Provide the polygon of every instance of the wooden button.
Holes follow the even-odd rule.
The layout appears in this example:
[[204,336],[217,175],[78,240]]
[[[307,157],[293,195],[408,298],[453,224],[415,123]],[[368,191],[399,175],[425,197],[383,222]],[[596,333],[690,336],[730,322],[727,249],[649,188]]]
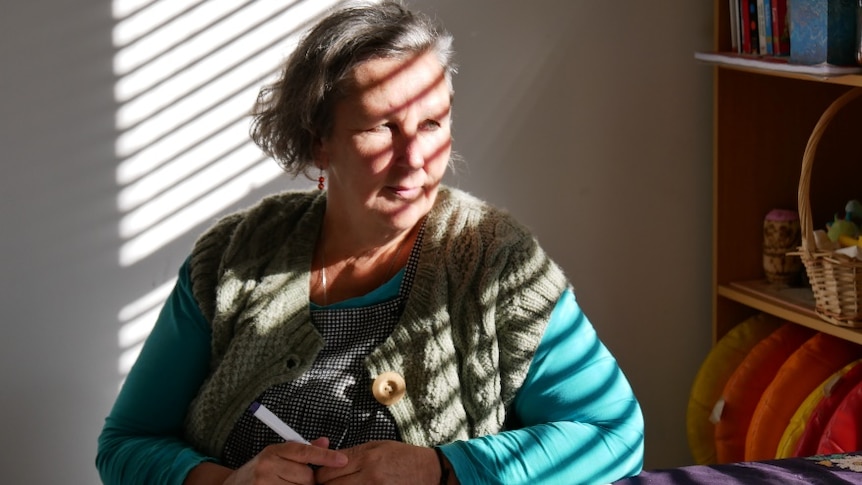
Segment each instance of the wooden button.
[[372,391],[375,399],[383,405],[390,406],[398,402],[404,396],[406,389],[406,385],[403,377],[395,372],[384,372],[375,379],[372,385]]

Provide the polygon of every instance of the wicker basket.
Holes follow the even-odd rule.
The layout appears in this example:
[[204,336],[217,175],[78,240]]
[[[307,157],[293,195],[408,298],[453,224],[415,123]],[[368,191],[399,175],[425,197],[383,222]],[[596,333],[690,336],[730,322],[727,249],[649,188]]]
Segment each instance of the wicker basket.
[[824,320],[835,325],[858,328],[862,327],[862,261],[852,259],[842,255],[817,250],[815,240],[809,194],[811,173],[817,147],[826,128],[837,112],[847,104],[862,94],[862,88],[857,87],[848,91],[834,101],[820,117],[808,141],[803,157],[798,193],[798,207],[802,239],[798,254],[802,260],[812,288],[815,301],[815,311]]

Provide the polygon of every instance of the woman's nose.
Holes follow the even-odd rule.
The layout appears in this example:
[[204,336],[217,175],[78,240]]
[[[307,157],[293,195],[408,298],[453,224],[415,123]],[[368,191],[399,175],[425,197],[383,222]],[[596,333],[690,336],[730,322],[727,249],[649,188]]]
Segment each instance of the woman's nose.
[[403,134],[400,140],[398,140],[396,148],[399,161],[404,164],[412,168],[421,168],[424,164],[425,157],[424,157],[422,144],[418,134]]

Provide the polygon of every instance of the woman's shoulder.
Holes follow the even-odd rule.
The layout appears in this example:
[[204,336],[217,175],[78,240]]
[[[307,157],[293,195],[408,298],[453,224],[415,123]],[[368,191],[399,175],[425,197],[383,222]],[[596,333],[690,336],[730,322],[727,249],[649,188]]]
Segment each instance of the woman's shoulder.
[[499,209],[488,202],[470,193],[463,189],[445,185],[441,185],[438,194],[438,199],[439,205],[445,206],[450,205],[465,210],[490,211],[499,211]]
[[242,209],[227,217],[238,215],[245,219],[257,219],[275,217],[298,217],[306,213],[312,206],[320,204],[325,201],[325,192],[314,190],[316,191],[286,191],[269,195],[264,197],[254,204],[249,207]]
[[[259,267],[274,257],[276,251],[283,247],[285,241],[291,241],[293,250],[301,251],[313,241],[308,235],[317,233],[325,203],[325,194],[317,191],[289,191],[266,196],[250,207],[223,216],[202,233],[194,244],[189,259],[189,266],[194,292],[198,301],[214,301],[215,284],[226,267],[232,267],[235,272],[241,270],[251,272],[245,276],[251,277]],[[204,311],[209,319],[213,311]]]
[[293,233],[316,234],[315,225],[319,225],[325,205],[325,193],[314,191],[288,191],[267,196],[251,206],[224,216],[219,219],[200,235],[194,245],[192,252],[192,266],[199,266],[203,260],[211,260],[220,264],[226,261],[244,257],[249,254],[259,257],[266,257],[265,252],[279,246],[278,242],[286,240]]
[[298,219],[307,214],[313,207],[318,205],[322,206],[325,197],[322,192],[310,191],[287,191],[266,196],[250,206],[225,215],[220,218],[201,234],[199,241],[214,237],[222,239],[230,235],[237,236],[237,231],[241,231],[245,234],[250,232],[254,233],[267,230],[273,226],[283,226],[292,219]]
[[507,210],[491,203],[461,189],[446,186],[441,188],[439,195],[439,202],[436,207],[435,216],[446,226],[452,227],[453,225],[467,229],[471,229],[491,235],[495,238],[508,237],[533,239],[530,229]]

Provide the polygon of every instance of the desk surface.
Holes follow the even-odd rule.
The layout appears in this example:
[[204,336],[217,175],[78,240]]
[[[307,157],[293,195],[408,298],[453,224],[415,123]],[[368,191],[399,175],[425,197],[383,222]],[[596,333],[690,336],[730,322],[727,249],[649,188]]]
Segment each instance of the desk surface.
[[793,458],[756,462],[745,462],[717,465],[695,465],[671,469],[647,470],[636,476],[617,481],[614,485],[686,485],[741,484],[808,485],[862,484],[862,452],[836,455],[823,455],[801,458]]

